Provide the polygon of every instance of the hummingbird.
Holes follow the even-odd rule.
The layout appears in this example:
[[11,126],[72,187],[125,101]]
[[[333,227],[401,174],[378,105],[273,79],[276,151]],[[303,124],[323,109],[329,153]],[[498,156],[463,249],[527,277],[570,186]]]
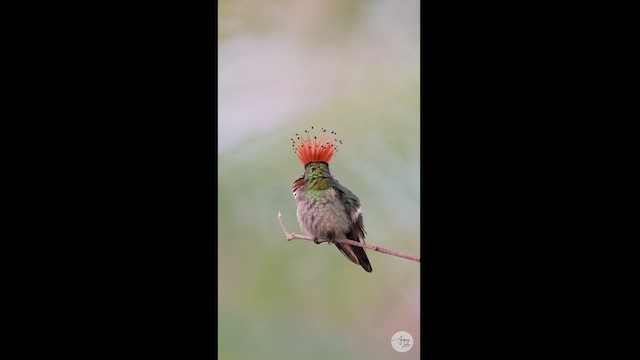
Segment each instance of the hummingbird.
[[297,216],[300,227],[319,245],[319,238],[328,239],[328,243],[333,243],[344,256],[354,263],[360,265],[366,272],[373,272],[364,248],[335,242],[332,239],[343,238],[365,243],[365,232],[360,202],[356,195],[337,181],[332,175],[329,168],[329,164],[341,141],[335,138],[336,132],[332,131],[328,134],[326,129],[321,129],[319,136],[311,134],[307,129],[302,136],[296,134],[297,140],[292,139],[294,151],[305,168],[304,175],[294,181],[292,188],[292,193],[297,205]]

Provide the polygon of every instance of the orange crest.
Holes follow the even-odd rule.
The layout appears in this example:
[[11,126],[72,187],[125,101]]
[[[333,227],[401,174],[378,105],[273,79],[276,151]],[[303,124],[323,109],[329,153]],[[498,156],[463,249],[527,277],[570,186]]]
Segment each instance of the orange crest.
[[342,141],[335,139],[336,132],[332,131],[328,134],[326,129],[321,129],[319,135],[311,135],[309,131],[305,129],[305,135],[301,136],[296,133],[297,141],[292,138],[294,151],[297,155],[303,165],[313,162],[322,162],[329,163],[337,150],[338,144],[342,144]]

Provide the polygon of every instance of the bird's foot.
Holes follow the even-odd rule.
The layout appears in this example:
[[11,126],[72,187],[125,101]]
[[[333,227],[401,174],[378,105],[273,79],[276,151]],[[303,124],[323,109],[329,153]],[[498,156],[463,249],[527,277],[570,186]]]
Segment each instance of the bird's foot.
[[316,244],[320,244],[320,242],[317,237],[313,237],[313,242]]

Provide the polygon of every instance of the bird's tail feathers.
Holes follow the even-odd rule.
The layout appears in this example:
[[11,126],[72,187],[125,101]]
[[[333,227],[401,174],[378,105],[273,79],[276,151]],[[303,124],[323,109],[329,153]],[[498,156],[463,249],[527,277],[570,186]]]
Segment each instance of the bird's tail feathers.
[[362,266],[364,270],[368,272],[372,272],[372,267],[369,261],[364,248],[354,246],[347,244],[335,243],[336,246],[345,257],[354,263]]

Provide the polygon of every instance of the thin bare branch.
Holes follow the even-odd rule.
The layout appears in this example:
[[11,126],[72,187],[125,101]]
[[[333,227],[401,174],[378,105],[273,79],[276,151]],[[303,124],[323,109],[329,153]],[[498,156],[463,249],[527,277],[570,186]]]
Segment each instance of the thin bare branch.
[[[421,261],[420,257],[407,254],[401,252],[372,245],[362,243],[350,239],[342,238],[335,238],[333,241],[338,243],[342,243],[360,247],[387,254],[419,262]],[[287,240],[299,239],[304,240],[313,241],[313,238],[308,236],[293,233],[289,233],[285,226],[282,218],[282,214],[278,211],[278,219]],[[317,239],[318,243],[328,242],[328,239]]]

